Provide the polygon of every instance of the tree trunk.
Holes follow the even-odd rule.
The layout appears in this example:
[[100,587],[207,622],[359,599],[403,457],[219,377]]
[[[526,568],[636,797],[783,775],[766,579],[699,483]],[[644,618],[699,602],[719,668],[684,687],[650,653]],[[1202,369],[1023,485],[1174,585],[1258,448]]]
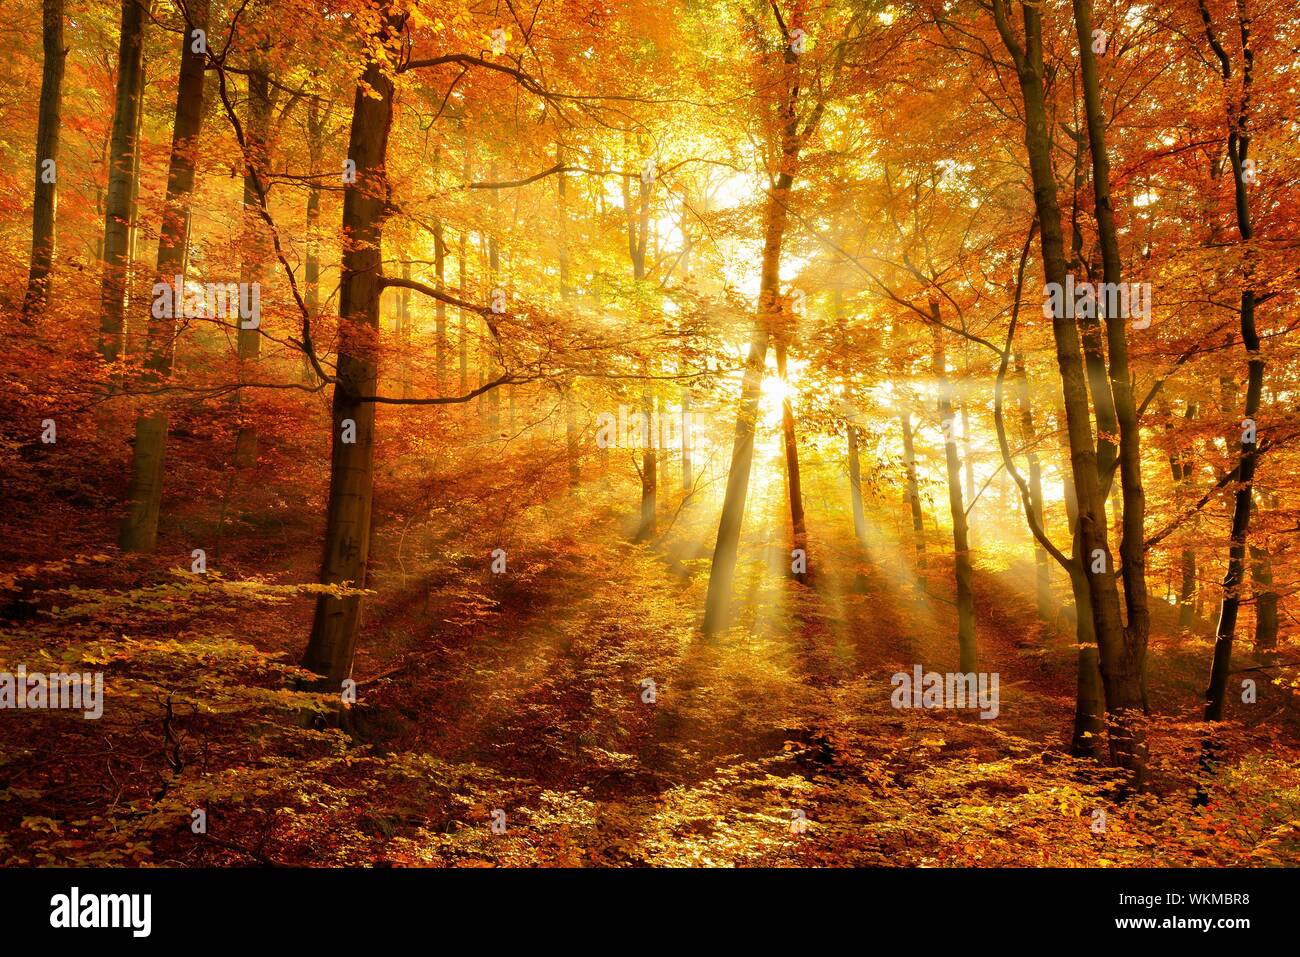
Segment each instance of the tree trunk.
[[31,256],[27,289],[23,306],[23,319],[31,321],[43,312],[48,298],[51,266],[55,252],[57,197],[57,168],[60,132],[61,93],[67,50],[64,46],[64,0],[43,0],[43,72],[38,117],[32,225]]
[[[304,270],[305,304],[311,317],[315,318],[319,312],[320,252],[320,204],[322,192],[318,179],[313,178],[309,181],[305,224],[306,232]],[[320,174],[324,144],[323,139],[328,113],[321,110],[318,98],[312,97],[308,102],[307,124],[307,143],[309,159],[309,173],[314,177]],[[316,383],[316,375],[305,352],[302,359],[301,378],[304,383]]]
[[[1195,549],[1184,545],[1180,557],[1180,584],[1178,593],[1179,615],[1179,628],[1192,628],[1196,618],[1195,602],[1197,565]],[[1173,447],[1169,454],[1170,468],[1175,490],[1175,501],[1181,511],[1185,506],[1194,475],[1191,455]],[[1188,401],[1184,417],[1189,422],[1195,418],[1198,404]],[[1173,432],[1172,421],[1168,426],[1168,431]]]
[[[632,266],[634,280],[639,286],[645,278],[650,219],[651,179],[643,174],[639,177],[638,201],[634,208],[632,201],[630,183],[633,173],[627,171],[621,180],[626,222],[629,259]],[[640,517],[636,537],[636,541],[645,541],[654,536],[656,525],[657,497],[657,451],[655,447],[653,420],[653,400],[647,388],[642,390],[642,405],[646,423],[646,444],[642,453]],[[643,362],[645,372],[650,372],[648,359]]]
[[682,487],[684,493],[689,493],[694,482],[692,456],[692,445],[694,438],[692,422],[692,398],[689,385],[683,385],[681,389],[681,459]]
[[867,531],[861,484],[861,472],[857,425],[851,420],[846,423],[847,439],[848,467],[850,486],[850,494],[855,536],[862,545],[867,545]]
[[563,388],[563,400],[565,415],[566,445],[566,454],[568,466],[568,481],[570,489],[576,489],[580,484],[581,479],[580,464],[580,442],[577,418],[577,410],[574,386],[570,383]]
[[[1016,352],[1014,359],[1014,366],[1017,396],[1021,417],[1021,437],[1026,449],[1029,472],[1030,507],[1039,528],[1044,528],[1043,521],[1044,514],[1040,459],[1036,450],[1036,430],[1023,353]],[[1039,616],[1046,621],[1051,621],[1054,617],[1050,578],[1049,555],[1035,538],[1034,543],[1036,597]]]
[[[1109,363],[1109,390],[1112,396],[1119,435],[1119,460],[1122,513],[1119,549],[1126,617],[1124,633],[1125,671],[1138,673],[1145,710],[1145,668],[1150,619],[1146,579],[1145,498],[1141,470],[1141,435],[1128,362],[1127,333],[1130,317],[1122,309],[1105,309],[1105,322]],[[1073,0],[1084,94],[1095,203],[1095,214],[1103,263],[1103,279],[1109,289],[1118,289],[1123,281],[1121,255],[1110,193],[1109,162],[1105,138],[1106,123],[1095,56],[1093,51],[1092,0]]]
[[[320,577],[321,584],[364,588],[370,535],[373,476],[375,406],[358,398],[375,393],[378,371],[371,343],[378,332],[382,269],[382,234],[388,190],[385,168],[388,138],[392,123],[394,86],[390,66],[373,60],[366,67],[355,94],[348,155],[356,164],[356,182],[346,187],[341,228],[345,237],[340,294],[340,320],[337,376],[332,405],[331,468],[325,541]],[[321,683],[334,687],[351,675],[360,619],[360,596],[321,594],[317,599],[310,641],[302,665],[327,680]],[[404,16],[387,16],[379,49],[402,27]],[[355,442],[344,442],[344,424],[349,419],[355,426]]]
[[[468,369],[469,323],[463,307],[458,307],[459,330],[458,353],[459,394],[465,394],[468,390]],[[458,238],[458,282],[461,298],[465,297],[467,289],[467,232],[462,228]]]
[[[807,538],[806,522],[802,495],[801,476],[792,400],[787,387],[782,398],[782,421],[783,447],[785,455],[788,498],[792,523],[793,548],[806,548]],[[787,382],[787,365],[786,346],[783,333],[777,340],[775,349],[778,375],[783,384]],[[805,575],[796,575],[802,579]]]
[[[1251,221],[1244,169],[1249,147],[1248,115],[1232,115],[1228,149],[1234,181],[1236,217],[1240,244],[1245,246],[1242,267],[1244,277],[1240,300],[1240,334],[1247,359],[1248,377],[1231,532],[1228,565],[1223,581],[1223,592],[1210,677],[1206,695],[1205,720],[1210,721],[1222,720],[1237,620],[1240,605],[1253,496],[1253,482],[1257,461],[1258,416],[1263,389],[1265,365],[1255,319],[1256,294],[1252,284],[1254,257],[1249,247],[1254,234]],[[1249,21],[1244,18],[1244,4],[1238,4],[1238,17],[1245,58],[1243,104],[1248,103],[1254,55],[1249,46]]]
[[[193,31],[207,29],[208,0],[190,0],[187,27],[182,36],[180,66],[166,200],[161,224],[155,272],[156,282],[168,285],[186,274],[190,205],[195,177],[195,162],[203,112],[205,56],[192,50]],[[125,552],[151,552],[155,547],[159,518],[168,427],[167,413],[162,408],[136,419],[127,511],[119,531],[119,547]],[[176,323],[182,304],[177,303],[172,315],[148,319],[145,352],[145,381],[160,384],[170,375],[173,360]]]
[[[1075,757],[1085,757],[1100,761],[1105,756],[1103,715],[1105,711],[1097,648],[1095,644],[1080,644],[1077,657],[1078,673],[1076,708],[1070,754]],[[1084,602],[1079,607],[1087,608],[1085,593]]]
[[769,342],[774,328],[783,320],[780,287],[780,263],[793,181],[797,170],[802,138],[812,131],[812,120],[801,135],[798,118],[799,74],[798,55],[791,44],[785,48],[785,88],[778,106],[781,122],[780,161],[766,207],[758,303],[743,374],[740,405],[734,437],[731,463],[713,556],[702,631],[709,636],[725,628],[730,616],[730,603],[744,510],[753,458],[758,404]]
[[[401,380],[400,384],[401,394],[404,398],[410,398],[413,393],[411,368],[413,327],[413,317],[411,307],[411,289],[401,288],[398,299],[399,331],[398,338],[400,353],[399,365]],[[445,304],[440,300],[436,300],[437,318],[443,333],[438,340],[438,361],[440,365],[437,374],[437,393],[442,394],[443,382],[441,365],[444,361],[443,342],[445,335]],[[438,291],[444,291],[441,237],[441,226],[437,225],[435,235],[435,247],[440,251],[436,256],[436,283]],[[404,253],[401,257],[401,278],[409,281],[411,277],[411,263]]]
[[[1103,490],[1099,479],[1097,450],[1094,444],[1083,359],[1076,323],[1060,308],[1051,316],[1065,409],[1073,478],[1078,502],[1079,556],[1083,561],[1110,725],[1111,756],[1114,761],[1132,772],[1139,782],[1145,773],[1146,749],[1143,735],[1130,719],[1143,708],[1141,660],[1134,660],[1125,640],[1115,569],[1108,544]],[[1065,289],[1066,261],[1045,98],[1041,11],[1036,6],[1022,2],[1025,41],[1023,50],[1012,31],[1006,0],[994,0],[993,10],[999,33],[1013,58],[1025,107],[1025,142],[1040,227],[1040,245],[1046,283]]]
[[916,569],[919,582],[924,589],[925,544],[924,521],[920,495],[910,411],[905,410],[901,415],[904,461],[906,476],[906,498],[910,507],[914,544],[916,552]]
[[1251,545],[1252,575],[1256,608],[1256,620],[1254,640],[1254,647],[1257,652],[1270,653],[1276,649],[1279,624],[1278,611],[1278,603],[1279,597],[1274,587],[1271,557],[1268,549]]
[[100,329],[98,352],[105,362],[114,363],[123,355],[127,262],[132,211],[131,207],[133,162],[138,146],[136,139],[143,75],[144,7],[138,0],[122,0],[118,69],[111,140],[104,226]]
[[[440,395],[444,393],[446,385],[446,365],[447,343],[446,304],[440,299],[435,301],[436,371],[437,390]],[[434,228],[435,260],[435,285],[439,292],[445,291],[447,249],[442,221],[435,221]],[[405,332],[404,346],[409,346],[409,332]],[[409,262],[404,264],[404,269],[409,272]]]
[[[135,108],[136,126],[134,138],[136,146],[132,156],[130,198],[129,204],[130,214],[128,233],[126,263],[126,278],[124,288],[124,318],[129,315],[135,293],[135,286],[139,257],[138,253],[139,231],[139,198],[142,170],[144,111],[144,95],[148,80],[148,57],[142,57],[139,89],[137,95],[138,101]],[[131,327],[127,326],[124,331],[126,354],[131,355],[139,354],[140,349],[138,329],[133,339]],[[152,7],[148,7],[146,12],[151,12]]]
[[[459,394],[464,395],[468,390],[468,361],[469,325],[464,308],[458,307],[459,334],[458,351]],[[459,231],[457,252],[459,297],[465,301],[469,294],[467,286],[467,258],[468,254],[467,241],[468,231],[463,228]],[[463,166],[463,182],[470,182],[472,173],[471,150],[468,134],[462,125],[461,135],[464,153]]]
[[[248,114],[245,124],[245,140],[252,167],[260,177],[270,168],[268,138],[271,116],[270,82],[266,70],[259,63],[251,69],[248,78]],[[260,284],[268,255],[258,212],[259,202],[252,171],[246,171],[244,176],[241,282],[249,285]],[[255,366],[260,353],[261,328],[247,328],[242,318],[236,318],[240,382],[244,381],[248,372],[247,366]],[[237,433],[234,460],[236,468],[249,468],[255,465],[258,452],[258,434],[255,426],[244,423]],[[242,394],[236,393],[235,401],[237,406],[242,404]]]
[[743,375],[740,406],[734,435],[731,462],[711,567],[703,627],[704,635],[714,635],[725,627],[730,617],[730,603],[740,536],[753,458],[759,395],[765,368],[771,326],[780,309],[779,268],[792,176],[784,171],[778,176],[766,213],[765,239],[762,258],[759,301],[754,330],[751,334]]
[[938,386],[938,409],[942,428],[953,539],[958,621],[959,669],[964,674],[977,672],[977,652],[972,584],[972,571],[967,523],[962,488],[962,467],[958,453],[951,385],[946,368],[946,359],[942,334],[938,326],[940,311],[937,300],[931,300],[929,306],[935,323],[933,369]]
[[969,403],[963,400],[960,404],[960,415],[962,430],[961,444],[962,448],[963,473],[965,485],[965,498],[972,503],[975,501],[976,495],[969,409]]
[[[489,293],[494,295],[499,281],[500,251],[497,233],[499,226],[499,190],[493,189],[491,193],[492,225],[487,237],[487,271],[490,286]],[[484,396],[488,411],[488,424],[495,438],[500,436],[500,410],[501,396],[499,390],[494,390]],[[497,371],[494,359],[489,356],[487,360],[489,364],[488,372],[483,377],[485,382],[493,377]],[[494,163],[489,171],[493,181],[497,181],[497,170]]]
[[639,524],[636,541],[646,541],[653,537],[656,531],[657,519],[657,427],[656,402],[647,393],[643,398],[643,412],[645,419],[645,444],[642,454],[642,492]]

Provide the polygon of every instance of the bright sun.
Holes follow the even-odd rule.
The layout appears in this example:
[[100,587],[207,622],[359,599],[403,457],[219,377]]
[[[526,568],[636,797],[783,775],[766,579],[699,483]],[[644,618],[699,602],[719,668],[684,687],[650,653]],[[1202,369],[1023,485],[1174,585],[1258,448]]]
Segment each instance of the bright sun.
[[761,395],[765,404],[773,404],[779,407],[782,401],[788,396],[793,396],[794,392],[793,387],[774,373],[764,378],[761,385]]

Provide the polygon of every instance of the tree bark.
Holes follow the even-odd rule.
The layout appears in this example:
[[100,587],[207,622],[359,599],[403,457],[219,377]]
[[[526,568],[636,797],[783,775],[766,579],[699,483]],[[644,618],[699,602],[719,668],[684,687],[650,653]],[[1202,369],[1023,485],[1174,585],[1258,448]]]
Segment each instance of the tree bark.
[[962,466],[958,453],[952,390],[946,367],[946,358],[942,334],[938,326],[940,311],[938,301],[932,299],[929,305],[931,315],[935,321],[933,371],[938,387],[938,407],[943,437],[954,550],[954,568],[957,602],[958,623],[959,669],[963,674],[977,672],[977,651],[969,539],[962,487]]
[[[1179,616],[1179,628],[1189,628],[1195,623],[1196,615],[1195,602],[1197,565],[1195,549],[1185,545],[1180,553],[1180,582],[1178,594]],[[1169,455],[1170,468],[1175,490],[1175,500],[1180,510],[1185,507],[1194,475],[1191,456],[1177,448],[1171,448]],[[1188,401],[1183,420],[1191,422],[1197,414],[1197,403]],[[1173,425],[1170,421],[1166,431],[1173,433]]]
[[[392,123],[394,86],[391,67],[372,59],[367,65],[355,92],[348,156],[356,165],[356,181],[345,189],[341,230],[346,238],[342,260],[337,378],[332,401],[331,469],[326,531],[320,581],[326,586],[364,587],[370,535],[373,480],[375,406],[359,397],[374,394],[378,373],[372,343],[379,330],[379,304],[382,287],[382,232],[390,194],[385,168],[388,139]],[[358,633],[361,605],[360,596],[323,593],[317,599],[311,635],[302,664],[334,687],[351,675]],[[383,21],[379,46],[383,48],[400,29],[406,17],[390,13]],[[350,419],[355,426],[355,442],[344,442],[344,423]]]
[[[401,288],[398,297],[398,338],[400,354],[399,362],[401,395],[408,399],[413,393],[411,357],[412,353],[413,319],[411,307],[411,289]],[[439,366],[436,376],[437,382],[435,391],[441,395],[443,390],[442,365],[444,361],[443,342],[445,335],[445,304],[440,300],[436,300],[436,307],[443,334],[438,340],[438,358]],[[441,224],[436,224],[435,231],[436,288],[440,291],[444,290],[443,274],[443,252],[441,242]],[[401,275],[404,280],[411,279],[411,264],[406,255],[401,254]]]
[[[469,323],[464,309],[458,307],[459,334],[458,347],[459,394],[465,394],[468,390],[468,363]],[[467,242],[468,230],[461,228],[458,235],[457,259],[459,296],[464,299],[468,296],[467,279],[467,259],[468,253]],[[472,170],[471,161],[471,148],[468,134],[462,123],[461,137],[464,152],[463,167],[463,182],[470,182]]]
[[759,395],[765,368],[772,322],[780,308],[779,271],[782,243],[787,220],[787,202],[793,178],[787,171],[778,175],[766,213],[765,239],[762,257],[759,301],[755,325],[751,335],[743,375],[740,406],[734,434],[731,462],[711,567],[703,628],[704,635],[713,635],[724,628],[730,617],[730,603],[740,535],[752,464]]
[[[644,281],[646,274],[646,263],[650,218],[650,204],[652,185],[647,176],[641,174],[636,206],[632,202],[630,183],[633,173],[629,171],[621,178],[626,220],[629,259],[632,266],[634,279],[638,286]],[[646,427],[645,432],[646,443],[642,452],[640,516],[636,536],[636,541],[644,541],[654,536],[656,525],[657,501],[657,450],[655,446],[653,408],[655,403],[648,390],[643,390],[641,400]]]
[[[272,107],[269,76],[260,61],[255,59],[248,77],[248,116],[245,126],[245,137],[251,165],[259,177],[269,169],[269,131]],[[241,282],[250,285],[260,284],[268,255],[258,212],[259,204],[252,171],[247,170],[244,177]],[[244,382],[249,366],[255,366],[260,354],[261,328],[245,328],[246,322],[237,317],[237,347],[240,380]],[[258,435],[256,427],[246,422],[240,426],[236,438],[234,461],[236,468],[249,468],[256,464],[258,449]],[[242,396],[237,392],[235,401],[237,406],[242,404]]]
[[901,415],[903,446],[903,458],[906,476],[906,499],[910,507],[914,543],[916,554],[916,567],[918,580],[924,588],[923,570],[925,565],[925,546],[924,519],[920,495],[913,434],[910,411],[904,410]]
[[[1144,737],[1131,718],[1143,709],[1142,661],[1134,658],[1125,639],[1115,569],[1108,544],[1103,490],[1098,476],[1098,456],[1093,437],[1083,359],[1076,323],[1061,310],[1054,310],[1051,318],[1064,401],[1073,477],[1078,503],[1079,556],[1083,561],[1110,724],[1111,760],[1133,772],[1139,783],[1145,774],[1146,748]],[[1041,12],[1035,4],[1020,3],[1024,26],[1023,49],[1010,24],[1009,0],[993,0],[992,7],[998,31],[1013,59],[1025,107],[1025,142],[1040,227],[1039,235],[1045,282],[1065,287],[1066,271],[1065,252],[1044,89],[1044,73]]]
[[[148,81],[148,57],[144,56],[141,63],[140,81],[135,109],[136,125],[134,138],[137,145],[132,157],[130,175],[131,179],[129,207],[130,213],[128,232],[126,263],[126,276],[124,288],[124,318],[129,315],[135,293],[135,286],[139,256],[139,199],[142,171],[142,164],[144,116],[144,96]],[[140,351],[139,330],[133,337],[131,328],[127,326],[124,331],[126,353],[133,356]],[[146,12],[152,14],[151,5]]]
[[774,329],[782,322],[782,301],[780,289],[780,263],[792,186],[797,169],[802,140],[813,130],[813,118],[801,135],[797,110],[799,98],[799,64],[793,45],[787,44],[784,55],[785,82],[777,112],[781,123],[779,164],[766,205],[758,303],[743,373],[740,404],[733,442],[732,458],[712,561],[702,631],[710,636],[725,628],[729,620],[732,588],[749,479],[752,467],[758,404],[769,343]]
[[[1243,257],[1243,286],[1240,297],[1240,333],[1247,360],[1248,377],[1231,532],[1228,564],[1223,581],[1223,591],[1210,677],[1206,695],[1205,720],[1218,722],[1223,716],[1237,619],[1240,607],[1253,496],[1253,482],[1257,461],[1258,417],[1263,389],[1265,364],[1255,318],[1256,294],[1252,284],[1253,256],[1249,247],[1254,234],[1244,170],[1250,143],[1248,107],[1254,61],[1249,39],[1249,25],[1244,2],[1238,4],[1238,25],[1242,39],[1244,64],[1241,107],[1230,115],[1230,130],[1227,146],[1233,175],[1236,218],[1240,243],[1247,247]],[[1212,28],[1208,15],[1203,12],[1207,33],[1212,38]],[[1228,79],[1228,66],[1224,65],[1224,80]]]
[[[1124,639],[1127,670],[1138,672],[1145,703],[1145,667],[1150,618],[1146,580],[1145,499],[1141,470],[1141,437],[1128,362],[1127,333],[1129,316],[1121,314],[1124,310],[1107,309],[1104,314],[1109,362],[1109,391],[1112,396],[1119,435],[1118,450],[1122,512],[1119,552],[1126,616]],[[1123,281],[1121,256],[1110,192],[1109,160],[1105,140],[1106,121],[1093,45],[1092,0],[1073,0],[1092,169],[1096,219],[1103,265],[1103,278],[1108,288],[1117,289]],[[1108,480],[1103,474],[1103,489]]]
[[51,266],[55,252],[57,199],[57,171],[61,118],[61,93],[67,50],[64,46],[64,0],[43,0],[43,71],[38,113],[32,228],[31,256],[27,289],[23,306],[23,318],[30,322],[43,312],[48,298]]
[[[792,400],[787,388],[782,396],[782,433],[786,467],[787,491],[792,524],[793,548],[805,549],[807,544],[807,528],[802,495],[801,476]],[[788,382],[786,347],[783,334],[777,341],[775,349],[778,375],[783,384]],[[798,579],[806,578],[806,574],[795,574]]]
[[[205,56],[193,50],[193,31],[207,29],[209,0],[189,0],[187,28],[182,34],[179,75],[166,199],[161,223],[155,273],[156,281],[171,286],[177,277],[186,275],[190,208],[195,178],[196,155],[203,113]],[[151,552],[155,547],[159,519],[168,428],[167,411],[160,409],[139,417],[136,421],[127,509],[119,531],[119,547],[125,552]],[[145,382],[162,383],[171,374],[177,319],[183,305],[178,302],[171,316],[148,318],[145,348]]]
[[[321,109],[319,98],[313,96],[308,102],[306,123],[309,172],[313,178],[309,181],[305,223],[306,234],[304,268],[305,304],[311,317],[315,318],[319,311],[320,255],[320,205],[322,193],[319,182],[315,177],[321,174],[324,145],[324,133],[328,118],[328,112]],[[302,359],[301,378],[304,383],[316,383],[316,375],[305,352]]]
[[[1030,509],[1039,528],[1043,528],[1044,509],[1041,476],[1041,464],[1036,448],[1036,428],[1023,353],[1016,352],[1014,359],[1014,367],[1017,396],[1021,417],[1021,437],[1026,449],[1029,474]],[[1054,616],[1050,577],[1049,555],[1036,538],[1034,544],[1036,599],[1039,616],[1046,621],[1051,621]]]
[[136,135],[143,77],[143,44],[145,12],[140,0],[122,0],[118,67],[109,161],[108,182],[105,209],[99,343],[98,352],[105,362],[115,362],[123,355],[124,343],[126,282],[130,233],[133,162],[138,146]]
[[[438,299],[435,303],[436,368],[437,391],[442,395],[446,387],[447,340],[446,303]],[[439,219],[434,225],[435,265],[435,284],[438,291],[445,291],[447,247],[442,223]],[[404,346],[409,347],[410,341],[409,330],[404,330]],[[404,264],[404,268],[409,270],[409,262]]]

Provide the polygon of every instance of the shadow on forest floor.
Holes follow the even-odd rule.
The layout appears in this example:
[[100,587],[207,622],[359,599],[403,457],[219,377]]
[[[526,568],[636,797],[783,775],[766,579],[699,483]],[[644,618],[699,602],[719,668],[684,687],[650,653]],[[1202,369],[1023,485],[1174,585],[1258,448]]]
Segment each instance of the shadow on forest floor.
[[[581,510],[561,491],[508,527],[442,512],[440,534],[411,535],[392,524],[377,536],[357,675],[362,687],[353,738],[285,719],[322,704],[318,697],[285,690],[310,616],[310,596],[273,581],[311,581],[310,531],[284,530],[284,546],[264,546],[257,564],[281,569],[257,582],[133,572],[149,565],[104,555],[45,569],[56,583],[0,644],[0,658],[16,661],[23,647],[52,648],[109,673],[117,705],[99,724],[49,714],[32,734],[0,737],[0,852],[29,862],[560,865],[1097,865],[1296,863],[1300,808],[1297,711],[1291,690],[1260,682],[1260,702],[1222,727],[1223,756],[1208,808],[1192,808],[1202,730],[1195,718],[1209,642],[1177,631],[1158,601],[1151,667],[1153,788],[1117,806],[1114,772],[1067,756],[1075,686],[1073,637],[1036,618],[1020,531],[977,526],[975,583],[981,670],[1000,675],[999,715],[986,721],[969,711],[894,709],[891,675],[957,667],[951,569],[938,532],[928,541],[924,591],[918,588],[913,549],[886,508],[873,508],[868,546],[859,546],[843,513],[814,505],[837,500],[838,475],[809,470],[810,573],[806,584],[792,578],[782,482],[768,478],[752,489],[736,582],[734,627],[708,641],[698,634],[717,508],[692,501],[654,544],[631,544],[623,526],[629,487],[586,486]],[[493,577],[483,557],[506,535],[510,574]],[[209,833],[196,837],[188,825],[195,808],[208,812]]]

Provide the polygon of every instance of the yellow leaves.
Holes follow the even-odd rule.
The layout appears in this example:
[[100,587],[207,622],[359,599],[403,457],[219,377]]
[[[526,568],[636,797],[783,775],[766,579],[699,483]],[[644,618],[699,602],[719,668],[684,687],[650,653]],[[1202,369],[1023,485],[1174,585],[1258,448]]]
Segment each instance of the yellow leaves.
[[38,833],[43,832],[53,834],[58,834],[62,832],[62,823],[52,818],[41,816],[28,816],[21,819],[20,828]]

